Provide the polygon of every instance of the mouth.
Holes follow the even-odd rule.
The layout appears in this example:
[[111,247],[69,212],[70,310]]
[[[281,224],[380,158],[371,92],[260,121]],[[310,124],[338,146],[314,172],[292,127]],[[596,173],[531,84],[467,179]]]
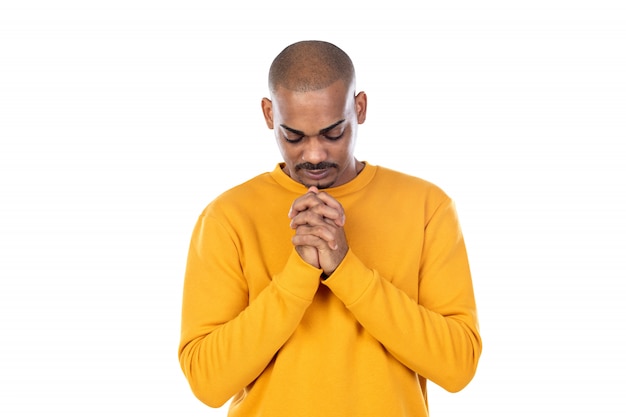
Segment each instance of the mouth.
[[321,180],[327,177],[329,174],[330,169],[326,168],[327,169],[313,169],[315,170],[303,169],[302,171],[307,178],[313,180],[317,180],[315,181]]
[[[338,167],[337,165],[331,162],[323,162],[315,164],[305,162],[295,166],[295,169],[300,180],[303,184],[314,185],[325,188],[334,182],[332,177],[333,173]],[[321,184],[325,181],[330,181],[330,184]]]

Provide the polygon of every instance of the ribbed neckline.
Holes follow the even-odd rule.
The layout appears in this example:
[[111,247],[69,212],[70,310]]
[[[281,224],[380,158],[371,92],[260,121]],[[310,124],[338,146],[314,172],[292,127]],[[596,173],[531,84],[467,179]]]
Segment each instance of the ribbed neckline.
[[[364,161],[362,161],[365,165],[361,172],[352,180],[347,183],[337,187],[328,188],[328,189],[323,190],[336,197],[340,197],[360,190],[370,183],[374,176],[377,170],[377,166],[371,165]],[[300,194],[306,192],[306,187],[302,184],[292,179],[282,170],[284,163],[278,163],[270,175],[278,184],[290,191]]]

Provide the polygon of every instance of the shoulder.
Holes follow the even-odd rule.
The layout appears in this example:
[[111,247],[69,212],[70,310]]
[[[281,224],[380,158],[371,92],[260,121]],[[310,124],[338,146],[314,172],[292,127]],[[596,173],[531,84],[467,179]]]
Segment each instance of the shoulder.
[[384,167],[378,166],[373,180],[371,184],[374,187],[369,196],[378,195],[377,199],[381,205],[395,207],[399,212],[414,213],[422,213],[425,222],[439,211],[445,211],[446,207],[450,207],[454,205],[453,201],[442,188],[430,181],[419,177]]
[[202,216],[212,215],[216,215],[220,213],[234,213],[261,204],[263,200],[263,196],[267,195],[268,189],[272,187],[273,181],[268,173],[263,173],[231,188],[223,192],[213,199],[205,208],[202,213]]
[[449,199],[448,195],[437,185],[425,179],[381,166],[377,166],[376,169],[375,181],[385,186],[392,187],[391,190],[398,191],[410,195],[414,195],[442,200]]

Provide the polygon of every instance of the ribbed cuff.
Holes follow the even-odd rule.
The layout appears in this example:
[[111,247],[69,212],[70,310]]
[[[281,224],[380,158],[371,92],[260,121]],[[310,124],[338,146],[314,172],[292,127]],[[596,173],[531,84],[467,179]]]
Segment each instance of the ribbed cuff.
[[357,302],[373,283],[375,278],[372,270],[366,267],[350,249],[338,268],[325,280],[321,282],[325,285],[328,286],[335,295],[342,300],[345,305],[349,306]]
[[320,276],[323,271],[314,267],[303,260],[295,250],[294,248],[283,270],[273,278],[274,282],[282,289],[297,297],[307,301],[312,301],[315,294],[319,286]]

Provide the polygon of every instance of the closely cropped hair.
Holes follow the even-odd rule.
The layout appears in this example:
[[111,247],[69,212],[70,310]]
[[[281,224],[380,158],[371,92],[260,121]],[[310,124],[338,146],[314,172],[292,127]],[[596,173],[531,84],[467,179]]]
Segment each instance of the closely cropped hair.
[[301,41],[288,46],[275,58],[270,67],[268,80],[269,88],[273,94],[279,86],[293,91],[304,92],[322,89],[341,79],[349,87],[353,84],[355,77],[355,72],[353,64],[349,56],[342,50],[329,42],[319,41]]

